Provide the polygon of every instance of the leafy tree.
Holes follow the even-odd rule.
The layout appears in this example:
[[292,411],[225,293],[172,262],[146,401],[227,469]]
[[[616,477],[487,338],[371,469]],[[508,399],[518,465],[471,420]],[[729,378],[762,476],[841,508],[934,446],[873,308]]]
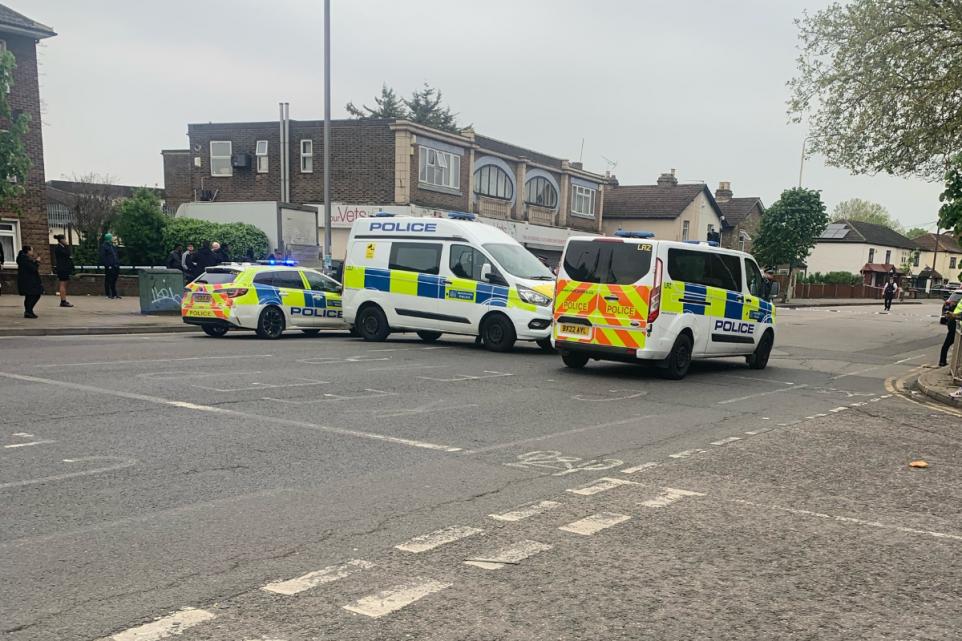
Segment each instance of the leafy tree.
[[944,175],[945,187],[944,191],[940,194],[939,199],[942,204],[939,211],[939,223],[942,228],[954,230],[957,237],[962,233],[962,154],[958,154],[952,158]]
[[828,217],[819,191],[802,188],[792,188],[782,192],[780,198],[767,209],[760,226],[758,235],[753,244],[753,252],[762,263],[769,266],[788,265],[789,271],[789,285],[786,292],[786,300],[791,297],[792,280],[794,268],[802,264],[813,248],[818,237],[828,225]]
[[886,208],[880,204],[856,198],[838,203],[833,211],[831,221],[851,220],[876,224],[884,226],[901,233],[904,229],[898,221],[891,217]]
[[350,115],[358,119],[409,118],[409,114],[403,100],[398,97],[394,90],[383,83],[380,97],[375,97],[376,108],[371,108],[366,105],[358,107],[352,102],[347,103],[346,109]]
[[811,133],[810,151],[824,155],[828,163],[859,173],[884,172],[899,175],[917,175],[934,178],[942,174],[946,158],[962,147],[962,120],[958,116],[962,107],[962,15],[957,0],[853,0],[849,2],[833,2],[827,8],[797,20],[801,50],[796,77],[790,83],[789,111],[797,121],[807,114]]
[[10,88],[13,83],[13,71],[16,67],[15,56],[5,49],[0,56],[0,120],[3,124],[0,134],[0,178],[0,207],[12,207],[12,201],[25,193],[25,182],[31,164],[25,148],[24,138],[28,132],[30,117],[26,112],[14,113],[9,103]]
[[929,231],[923,228],[919,227],[914,227],[906,231],[904,235],[910,239],[918,238],[929,233]]
[[414,91],[409,99],[405,99],[404,103],[409,111],[409,118],[414,122],[438,129],[454,132],[458,132],[460,128],[456,120],[457,114],[451,112],[450,108],[442,105],[442,93],[425,83],[422,89]]
[[135,265],[153,265],[162,264],[167,252],[164,243],[164,230],[167,220],[162,211],[160,200],[154,192],[146,189],[138,189],[131,198],[125,200],[119,205],[117,218],[113,226],[125,248],[127,260]]

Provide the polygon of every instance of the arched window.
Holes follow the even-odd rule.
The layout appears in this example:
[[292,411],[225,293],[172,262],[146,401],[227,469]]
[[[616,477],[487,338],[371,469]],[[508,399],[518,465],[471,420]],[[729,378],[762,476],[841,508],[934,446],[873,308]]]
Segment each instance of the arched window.
[[558,204],[558,192],[548,179],[541,177],[535,177],[527,181],[525,188],[525,203],[532,204],[548,208],[556,208]]
[[512,200],[514,195],[512,182],[507,173],[498,166],[489,164],[481,167],[475,172],[475,177],[474,190],[477,195],[506,200]]

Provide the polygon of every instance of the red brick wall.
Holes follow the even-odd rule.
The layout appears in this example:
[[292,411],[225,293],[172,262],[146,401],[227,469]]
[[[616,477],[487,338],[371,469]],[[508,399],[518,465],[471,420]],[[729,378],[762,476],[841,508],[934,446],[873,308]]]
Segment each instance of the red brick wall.
[[164,168],[165,200],[166,205],[174,210],[180,205],[193,200],[193,193],[191,173],[192,157],[190,150],[164,150],[162,153]]
[[26,194],[0,210],[0,217],[20,219],[21,244],[34,246],[44,270],[51,268],[49,258],[44,250],[48,244],[49,232],[47,223],[43,151],[38,73],[35,41],[31,38],[17,36],[0,33],[0,38],[6,41],[7,48],[16,58],[17,66],[13,73],[13,84],[9,98],[13,112],[24,111],[30,116],[29,131],[25,138],[26,150],[31,162],[25,185]]

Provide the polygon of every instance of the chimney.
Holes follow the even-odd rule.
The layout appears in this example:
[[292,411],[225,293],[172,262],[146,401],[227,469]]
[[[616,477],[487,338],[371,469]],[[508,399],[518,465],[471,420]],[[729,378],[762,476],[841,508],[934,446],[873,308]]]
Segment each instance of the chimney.
[[677,186],[678,182],[677,178],[675,174],[675,170],[674,168],[668,173],[662,173],[659,177],[657,181],[657,186],[668,187]]
[[618,187],[619,186],[619,182],[615,174],[610,174],[608,177],[608,184],[614,187]]
[[573,162],[571,163],[571,167],[578,170],[583,170],[583,163],[580,161],[576,161],[578,162]]
[[721,181],[718,188],[715,193],[716,202],[727,202],[733,197],[733,193],[731,189],[731,183],[726,181]]

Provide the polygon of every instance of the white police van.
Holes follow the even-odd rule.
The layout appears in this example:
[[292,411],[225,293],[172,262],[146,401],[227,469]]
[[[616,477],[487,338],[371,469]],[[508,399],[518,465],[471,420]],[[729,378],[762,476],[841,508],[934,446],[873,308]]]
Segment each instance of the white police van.
[[550,349],[551,306],[555,277],[534,255],[500,229],[474,221],[474,214],[451,213],[450,218],[395,217],[385,213],[355,221],[349,237],[343,275],[343,317],[365,341],[383,341],[393,331],[415,331],[425,342],[435,341],[444,333],[480,336],[487,348],[496,351],[509,351],[517,340],[537,341],[543,349]]

